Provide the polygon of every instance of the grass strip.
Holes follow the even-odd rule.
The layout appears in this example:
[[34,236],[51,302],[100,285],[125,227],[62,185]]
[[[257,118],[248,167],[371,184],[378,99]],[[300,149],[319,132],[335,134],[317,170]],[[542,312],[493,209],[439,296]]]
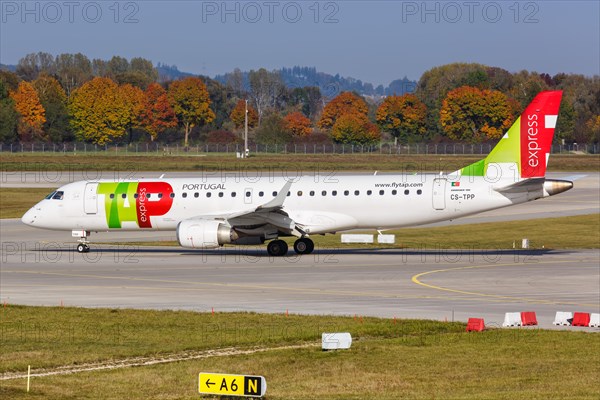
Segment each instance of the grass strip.
[[[220,154],[208,153],[200,155],[167,155],[148,153],[137,154],[133,153],[119,155],[102,153],[3,153],[0,162],[0,170],[7,172],[14,171],[36,171],[42,176],[50,171],[90,171],[89,176],[94,176],[93,171],[128,171],[132,172],[151,171],[204,171],[208,172],[221,171],[304,171],[308,173],[335,171],[364,171],[445,172],[451,172],[484,158],[486,155],[418,155],[404,154],[396,155],[372,153],[364,154],[257,154],[247,159],[237,159],[234,154]],[[600,159],[598,155],[556,154],[551,156],[548,171],[600,171]]]
[[317,347],[278,349],[189,360],[141,367],[33,378],[31,392],[26,394],[24,378],[0,382],[0,397],[13,399],[28,398],[58,399],[101,398],[110,399],[197,398],[197,373],[214,372],[264,375],[268,384],[267,399],[448,398],[531,399],[564,398],[596,399],[600,393],[600,353],[593,350],[600,347],[600,335],[591,333],[529,329],[495,329],[480,333],[464,333],[464,324],[427,321],[323,316],[267,315],[248,313],[200,313],[177,311],[163,311],[25,307],[10,305],[2,309],[2,349],[0,367],[2,371],[26,371],[28,364],[35,368],[119,360],[135,356],[160,357],[164,354],[222,348],[278,347],[306,343],[319,343],[322,331],[349,331],[354,339],[351,351],[323,352]]

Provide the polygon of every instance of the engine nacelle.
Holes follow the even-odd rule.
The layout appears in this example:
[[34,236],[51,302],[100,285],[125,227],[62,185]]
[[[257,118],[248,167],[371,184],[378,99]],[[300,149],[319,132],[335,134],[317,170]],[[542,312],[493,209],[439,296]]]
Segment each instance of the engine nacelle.
[[220,221],[212,220],[195,220],[191,219],[182,221],[178,224],[176,232],[178,242],[182,247],[202,249],[216,248],[225,244],[233,243],[239,238],[237,233],[228,225]]

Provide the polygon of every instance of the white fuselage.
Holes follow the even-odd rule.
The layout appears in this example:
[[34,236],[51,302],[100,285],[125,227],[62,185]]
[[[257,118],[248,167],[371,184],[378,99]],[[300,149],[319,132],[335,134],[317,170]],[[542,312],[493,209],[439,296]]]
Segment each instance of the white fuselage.
[[[524,202],[549,195],[543,189],[509,194],[496,192],[495,187],[512,184],[514,180],[490,182],[483,177],[464,176],[458,181],[437,175],[419,174],[415,175],[387,175],[305,176],[294,179],[282,209],[290,218],[303,226],[306,234],[318,234],[357,229],[387,229],[419,225],[451,219]],[[75,182],[61,187],[62,199],[44,199],[23,216],[23,223],[44,229],[100,231],[117,230],[175,230],[179,222],[200,216],[205,218],[213,216],[218,219],[225,215],[256,208],[272,200],[287,180],[283,178],[271,177],[251,180],[231,178],[223,179],[184,178],[130,181]],[[159,215],[146,213],[146,209],[156,208],[163,202]],[[171,187],[173,191],[158,189],[139,189],[143,186]],[[106,189],[107,185],[126,185],[114,190]]]

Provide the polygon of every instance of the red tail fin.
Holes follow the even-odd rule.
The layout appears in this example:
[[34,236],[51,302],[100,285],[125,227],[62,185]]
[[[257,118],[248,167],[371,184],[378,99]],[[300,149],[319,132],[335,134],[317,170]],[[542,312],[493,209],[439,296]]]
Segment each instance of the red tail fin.
[[521,164],[521,177],[525,178],[544,177],[550,152],[552,142],[557,120],[560,103],[562,95],[562,91],[546,91],[538,94],[521,115],[520,134]]

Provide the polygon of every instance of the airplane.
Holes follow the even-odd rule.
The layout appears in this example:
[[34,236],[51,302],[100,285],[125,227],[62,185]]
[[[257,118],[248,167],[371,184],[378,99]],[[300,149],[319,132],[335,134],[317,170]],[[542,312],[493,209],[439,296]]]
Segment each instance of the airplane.
[[183,248],[210,249],[228,244],[241,245],[257,245],[268,241],[267,251],[270,256],[285,256],[289,247],[282,237],[296,237],[293,247],[296,254],[310,254],[314,249],[313,236],[352,230],[374,229],[380,231],[450,220],[555,195],[571,189],[574,185],[571,181],[547,179],[545,175],[562,95],[562,91],[546,91],[538,94],[485,158],[449,174],[417,174],[321,176],[304,175],[293,179],[270,176],[247,179],[225,175],[218,177],[80,181],[65,185],[52,192],[23,215],[22,222],[30,226],[45,229],[71,231],[78,240],[77,251],[82,253],[90,251],[89,239],[91,232],[108,231],[175,231],[179,243]]

